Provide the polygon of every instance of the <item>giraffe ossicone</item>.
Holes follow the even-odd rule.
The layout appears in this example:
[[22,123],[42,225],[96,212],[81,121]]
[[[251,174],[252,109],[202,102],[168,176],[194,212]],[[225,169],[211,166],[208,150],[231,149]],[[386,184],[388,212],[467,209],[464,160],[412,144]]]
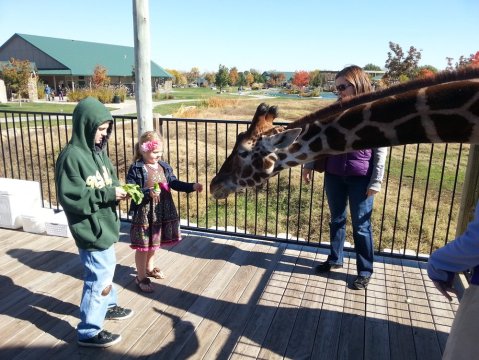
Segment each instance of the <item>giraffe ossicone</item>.
[[433,78],[418,80],[402,84],[377,92],[362,95],[340,102],[310,114],[285,126],[274,126],[273,121],[277,115],[277,108],[263,103],[258,106],[251,125],[246,132],[239,134],[233,149],[210,184],[211,195],[218,199],[248,187],[259,186],[282,170],[313,161],[323,156],[356,150],[379,147],[419,143],[479,143],[479,67],[465,69],[455,72],[444,72]]

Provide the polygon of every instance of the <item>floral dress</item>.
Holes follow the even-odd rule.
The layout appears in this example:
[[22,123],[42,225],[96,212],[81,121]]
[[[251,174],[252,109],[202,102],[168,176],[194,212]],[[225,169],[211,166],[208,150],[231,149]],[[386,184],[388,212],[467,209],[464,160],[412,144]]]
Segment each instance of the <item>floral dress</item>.
[[142,204],[133,215],[130,233],[131,243],[131,248],[141,251],[157,250],[162,245],[171,245],[176,243],[181,240],[179,217],[162,167],[158,165],[156,169],[144,164],[148,174],[145,188],[153,188],[155,184],[159,184],[161,191],[159,196],[155,199],[151,198]]

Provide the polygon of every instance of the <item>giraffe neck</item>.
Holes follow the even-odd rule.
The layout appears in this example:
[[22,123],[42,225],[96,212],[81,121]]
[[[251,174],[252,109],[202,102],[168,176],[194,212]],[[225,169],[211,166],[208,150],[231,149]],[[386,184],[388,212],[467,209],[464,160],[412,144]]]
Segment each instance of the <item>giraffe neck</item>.
[[325,115],[321,110],[295,122],[288,124],[287,128],[302,128],[301,133],[294,143],[286,149],[279,151],[275,171],[311,161],[323,155],[339,153],[371,148],[417,143],[479,143],[479,80],[476,73],[472,78],[412,88],[406,91],[402,89],[396,94],[391,94],[385,97],[380,93],[373,95],[371,101],[364,101],[363,97],[353,99],[351,103],[338,104]]

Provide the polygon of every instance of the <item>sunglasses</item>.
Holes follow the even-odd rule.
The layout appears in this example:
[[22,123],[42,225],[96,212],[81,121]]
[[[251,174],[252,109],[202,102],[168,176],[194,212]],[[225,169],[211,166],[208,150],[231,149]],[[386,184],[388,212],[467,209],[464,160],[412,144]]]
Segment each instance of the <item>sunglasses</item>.
[[336,89],[340,92],[346,91],[345,90],[349,87],[353,85],[351,84],[347,83],[349,84],[344,85],[346,84],[341,84],[336,86]]

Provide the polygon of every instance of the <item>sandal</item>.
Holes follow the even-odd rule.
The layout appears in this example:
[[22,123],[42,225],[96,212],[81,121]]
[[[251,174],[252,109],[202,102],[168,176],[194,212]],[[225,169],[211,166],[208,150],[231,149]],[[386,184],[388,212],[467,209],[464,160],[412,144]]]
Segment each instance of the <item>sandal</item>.
[[156,267],[149,271],[147,269],[146,274],[147,275],[145,276],[150,277],[157,279],[163,279],[166,277],[164,273],[157,267]]
[[135,279],[135,282],[138,288],[141,292],[150,293],[151,293],[154,291],[151,283],[151,280],[147,277],[142,280],[140,280],[137,276]]

